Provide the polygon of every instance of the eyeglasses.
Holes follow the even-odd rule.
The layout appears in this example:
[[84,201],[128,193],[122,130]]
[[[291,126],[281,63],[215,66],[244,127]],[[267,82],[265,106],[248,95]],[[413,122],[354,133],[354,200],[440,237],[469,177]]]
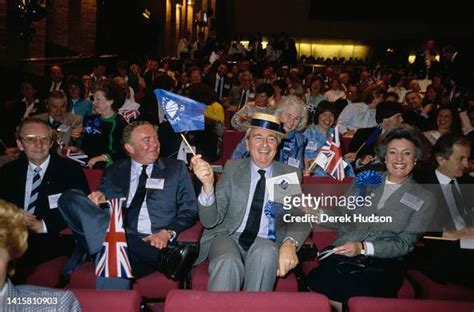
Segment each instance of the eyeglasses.
[[22,141],[27,144],[32,145],[36,143],[36,142],[40,142],[41,144],[46,145],[50,144],[51,140],[51,138],[47,136],[39,136],[31,135],[28,135],[21,137]]

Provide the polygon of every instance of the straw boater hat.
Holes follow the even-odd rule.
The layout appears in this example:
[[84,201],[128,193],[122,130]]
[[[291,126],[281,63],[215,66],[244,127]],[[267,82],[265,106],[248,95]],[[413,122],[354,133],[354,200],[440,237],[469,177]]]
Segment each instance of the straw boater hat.
[[250,128],[260,128],[269,130],[273,132],[279,136],[281,138],[285,137],[285,133],[283,132],[283,128],[278,117],[270,114],[262,113],[255,113],[252,117],[251,123],[250,124]]

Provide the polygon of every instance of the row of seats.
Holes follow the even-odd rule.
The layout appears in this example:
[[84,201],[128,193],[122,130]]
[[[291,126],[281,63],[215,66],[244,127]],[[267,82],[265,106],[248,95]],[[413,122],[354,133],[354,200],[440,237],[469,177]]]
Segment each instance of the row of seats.
[[[154,310],[168,312],[210,312],[217,311],[236,312],[257,311],[261,312],[288,311],[299,312],[314,311],[327,312],[331,311],[329,300],[323,295],[315,293],[267,292],[211,292],[195,290],[171,290],[167,296],[164,304],[164,308],[160,305]],[[354,297],[349,300],[349,312],[377,311],[384,312],[404,312],[408,311],[429,312],[443,312],[447,311],[466,312],[472,312],[474,308],[474,302],[462,301],[422,300],[377,298],[371,297]],[[137,291],[102,291],[82,289],[73,289],[74,294],[78,297],[84,312],[114,311],[135,312],[140,311],[141,299]]]

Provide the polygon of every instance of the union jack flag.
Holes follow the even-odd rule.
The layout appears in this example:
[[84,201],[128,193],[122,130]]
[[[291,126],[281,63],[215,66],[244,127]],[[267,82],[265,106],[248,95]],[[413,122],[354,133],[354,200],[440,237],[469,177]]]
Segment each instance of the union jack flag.
[[99,255],[99,260],[95,272],[96,276],[107,277],[132,278],[133,277],[130,263],[128,257],[128,249],[125,231],[123,225],[122,204],[125,198],[117,198],[109,201],[110,221],[109,226],[107,230],[102,249]]
[[343,159],[341,147],[339,138],[338,127],[336,127],[333,134],[329,136],[324,145],[321,147],[320,152],[316,158],[315,162],[327,173],[334,178],[338,180],[343,180],[345,176],[345,169],[348,165]]
[[123,108],[119,109],[119,114],[121,114],[126,120],[129,123],[134,120],[135,120],[139,117],[140,113],[139,111],[135,109],[134,109]]

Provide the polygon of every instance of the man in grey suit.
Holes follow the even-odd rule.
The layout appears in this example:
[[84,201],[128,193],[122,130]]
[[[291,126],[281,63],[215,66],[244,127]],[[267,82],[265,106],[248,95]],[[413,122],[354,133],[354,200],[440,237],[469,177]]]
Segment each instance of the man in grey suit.
[[251,159],[228,160],[214,193],[214,178],[210,165],[198,155],[191,160],[194,172],[203,185],[198,201],[199,214],[201,222],[206,229],[203,234],[200,245],[200,254],[196,263],[210,258],[208,290],[215,291],[237,291],[241,289],[249,291],[272,291],[277,276],[284,276],[298,264],[297,249],[306,239],[309,229],[303,229],[297,224],[286,223],[277,228],[273,237],[271,221],[263,211],[268,201],[268,191],[265,187],[266,179],[290,173],[297,172],[296,168],[274,161],[280,139],[284,136],[278,118],[272,115],[258,113],[254,116],[246,136],[247,144]]
[[227,100],[224,104],[225,107],[236,112],[240,110],[247,102],[254,101],[256,96],[255,89],[253,86],[253,78],[252,74],[248,71],[243,71],[239,76],[240,86],[236,86],[231,89],[228,96]]
[[60,90],[50,91],[47,102],[47,113],[44,113],[33,116],[46,122],[57,132],[57,138],[60,142],[62,146],[69,146],[73,140],[77,140],[81,136],[82,128],[82,117],[78,115],[72,114],[67,112],[67,100],[65,94]]

